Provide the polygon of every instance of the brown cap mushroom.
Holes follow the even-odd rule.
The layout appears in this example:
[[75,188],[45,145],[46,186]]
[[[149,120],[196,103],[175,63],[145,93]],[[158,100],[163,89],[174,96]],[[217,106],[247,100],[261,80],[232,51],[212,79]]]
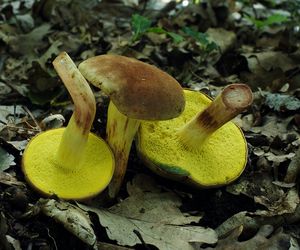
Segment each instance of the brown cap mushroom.
[[108,142],[115,154],[116,162],[116,168],[114,176],[109,188],[110,197],[115,197],[119,189],[126,171],[126,167],[131,146],[134,137],[140,124],[140,120],[164,120],[176,117],[184,110],[185,101],[183,91],[179,83],[172,77],[165,72],[156,67],[132,58],[115,55],[101,55],[86,60],[79,65],[79,70],[87,80],[95,86],[101,88],[111,99],[108,112],[108,119],[106,132]]
[[180,84],[175,79],[165,72],[156,67],[129,57],[114,55],[101,55],[86,60],[79,65],[79,69],[86,79],[95,86],[102,89],[106,94],[110,96],[111,101],[116,105],[121,113],[133,119],[152,120],[166,120],[178,116],[183,111],[185,100]]

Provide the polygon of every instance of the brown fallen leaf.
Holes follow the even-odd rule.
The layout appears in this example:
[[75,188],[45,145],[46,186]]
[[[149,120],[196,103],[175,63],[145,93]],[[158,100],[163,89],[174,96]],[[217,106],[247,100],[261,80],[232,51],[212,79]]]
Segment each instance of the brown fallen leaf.
[[224,53],[234,46],[236,42],[237,37],[235,33],[231,31],[226,30],[222,28],[209,28],[206,32],[206,33],[211,41],[215,42],[218,45],[221,52]]
[[157,247],[161,250],[194,250],[194,247],[190,244],[196,242],[200,245],[204,243],[213,244],[217,242],[217,237],[213,229],[196,226],[192,226],[184,225],[186,226],[170,225],[157,222],[156,223],[133,219],[109,212],[106,210],[80,205],[80,208],[86,211],[95,213],[98,217],[100,223],[106,230],[108,236],[111,240],[115,240],[119,245],[126,246],[133,246],[144,243],[153,245]]
[[286,175],[284,181],[288,183],[293,183],[295,182],[300,170],[300,148],[299,148],[296,153],[294,159],[293,157],[288,167]]
[[25,183],[19,181],[12,175],[6,172],[0,172],[0,183],[5,185],[12,186],[20,186],[25,187]]
[[46,23],[47,24],[42,24],[41,26],[37,27],[30,32],[26,34],[17,35],[13,37],[12,36],[8,42],[8,43],[14,52],[19,53],[25,56],[30,59],[36,57],[37,51],[36,53],[36,49],[39,45],[43,44],[42,40],[46,35],[50,33],[51,26],[50,25]]
[[250,127],[250,131],[254,133],[260,133],[268,137],[274,138],[279,135],[284,135],[288,133],[289,132],[290,134],[294,134],[298,137],[299,137],[299,133],[290,129],[289,128],[290,124],[293,119],[293,115],[285,118],[279,117],[274,114],[269,114],[264,117],[263,124],[260,126],[255,126],[251,128]]
[[257,250],[261,249],[268,250],[282,250],[291,249],[291,237],[288,235],[282,232],[282,230],[278,230],[273,233],[274,229],[272,225],[263,225],[258,231],[255,236],[248,240],[244,241],[239,241],[238,238],[242,234],[243,230],[243,226],[241,225],[230,232],[228,236],[224,238],[219,240],[217,246],[213,248],[204,248],[210,250],[214,249],[219,250],[241,250],[239,249],[248,250]]
[[175,225],[183,225],[194,222],[198,223],[202,216],[194,216],[182,213],[179,208],[182,204],[181,199],[175,193],[162,191],[160,189],[154,181],[148,176],[140,174],[133,179],[132,183],[127,183],[127,190],[129,194],[129,197],[109,209],[109,212],[127,217],[133,219],[162,224]]
[[1,249],[6,250],[12,250],[13,248],[8,241],[6,235],[8,230],[8,226],[6,220],[6,219],[3,213],[1,211],[0,216],[0,235]]
[[179,209],[182,200],[173,192],[163,192],[149,176],[141,175],[137,175],[127,187],[130,196],[123,201],[108,209],[99,209],[78,204],[80,208],[88,212],[94,212],[98,217],[100,223],[106,230],[108,237],[112,240],[116,240],[120,246],[134,246],[142,243],[154,245],[161,250],[194,250],[192,243],[198,244],[207,243],[212,244],[216,243],[217,239],[215,232],[211,229],[198,226],[188,225],[189,223],[199,221],[200,216],[183,215]]
[[7,153],[5,149],[0,146],[0,172],[5,170],[12,166],[14,166],[16,165],[15,161],[15,157],[11,154]]
[[91,225],[92,224],[89,217],[87,213],[81,209],[67,202],[61,201],[57,201],[53,199],[43,199],[41,198],[38,203],[38,205],[43,213],[47,216],[51,217],[56,221],[60,223],[69,231],[88,245],[96,249],[96,236],[93,229]]
[[252,198],[255,202],[264,206],[268,209],[264,210],[260,210],[256,211],[256,215],[272,216],[276,216],[286,214],[290,214],[294,213],[300,201],[298,194],[296,189],[292,187],[288,189],[287,188],[283,188],[273,183],[273,180],[268,173],[258,173],[250,178],[245,177],[239,180],[239,182],[232,185],[228,186],[226,190],[231,193],[236,195],[243,194],[247,196]]

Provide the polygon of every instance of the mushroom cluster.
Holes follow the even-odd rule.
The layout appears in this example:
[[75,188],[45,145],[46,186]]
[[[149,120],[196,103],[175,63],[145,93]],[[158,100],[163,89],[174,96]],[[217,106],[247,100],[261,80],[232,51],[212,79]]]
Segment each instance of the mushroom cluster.
[[[115,55],[103,55],[90,58],[82,62],[77,68],[67,53],[63,52],[54,60],[53,65],[69,92],[74,102],[74,112],[66,128],[54,129],[39,134],[30,141],[24,152],[22,166],[26,178],[33,187],[45,195],[55,195],[64,199],[83,200],[97,195],[108,186],[108,193],[111,198],[115,197],[119,191],[127,168],[127,162],[134,137],[138,134],[137,145],[138,153],[148,166],[156,172],[165,177],[195,184],[202,187],[207,187],[223,185],[235,180],[242,172],[246,164],[247,152],[247,147],[242,131],[233,123],[229,121],[252,103],[252,92],[246,84],[234,84],[227,86],[217,98],[213,101],[205,95],[195,91],[183,90],[178,82],[172,77],[156,67],[132,58]],[[95,99],[86,79],[110,97],[106,133],[106,140],[108,144],[90,132],[91,126],[95,116]]]

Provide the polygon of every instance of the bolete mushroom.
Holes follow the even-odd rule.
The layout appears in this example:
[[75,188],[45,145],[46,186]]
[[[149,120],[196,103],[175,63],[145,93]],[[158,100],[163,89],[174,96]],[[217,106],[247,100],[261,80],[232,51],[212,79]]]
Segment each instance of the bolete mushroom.
[[109,96],[111,101],[108,110],[108,117],[106,133],[107,135],[107,141],[115,154],[116,166],[113,179],[109,186],[109,197],[115,197],[119,190],[126,171],[128,158],[132,142],[140,124],[141,120],[164,120],[176,117],[183,111],[185,103],[183,90],[178,82],[171,76],[156,67],[129,57],[114,55],[102,55],[87,59],[79,65],[79,70],[88,81],[95,86],[100,88]]
[[137,145],[138,153],[148,166],[157,173],[165,177],[202,187],[211,187],[225,185],[237,179],[243,171],[247,161],[247,145],[243,134],[240,128],[230,121],[233,118],[252,103],[252,93],[249,87],[244,84],[233,84],[227,86],[215,100],[213,101],[205,95],[195,91],[185,90],[186,107],[183,113],[178,117],[172,120],[155,122],[142,122],[138,135]]
[[74,112],[66,128],[53,129],[39,134],[30,140],[24,152],[22,162],[22,166],[25,177],[32,187],[46,196],[55,195],[60,198],[67,199],[82,200],[90,198],[98,194],[107,187],[112,177],[114,169],[114,157],[111,150],[105,141],[89,132],[95,115],[96,106],[94,96],[88,84],[75,65],[67,53],[63,52],[54,60],[53,64],[56,70],[69,92],[74,102]]

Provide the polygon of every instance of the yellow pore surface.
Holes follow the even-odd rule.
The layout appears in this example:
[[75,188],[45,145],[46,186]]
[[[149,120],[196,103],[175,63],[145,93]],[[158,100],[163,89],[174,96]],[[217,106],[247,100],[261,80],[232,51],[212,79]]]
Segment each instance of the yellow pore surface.
[[26,178],[31,185],[39,191],[46,195],[56,195],[61,198],[66,199],[75,199],[79,200],[95,196],[103,190],[109,183],[112,177],[114,169],[114,157],[106,143],[100,138],[91,133],[90,133],[81,163],[70,170],[65,169],[55,161],[55,157],[64,129],[63,128],[46,131],[33,138],[27,146],[23,156],[23,170]]
[[216,131],[207,139],[199,150],[191,151],[185,149],[176,136],[176,131],[180,128],[199,112],[203,110],[211,101],[208,97],[198,92],[185,90],[186,102],[186,106],[184,112],[177,118],[165,121],[151,122],[142,122],[140,129],[138,146],[139,150],[145,158],[153,163],[171,178],[180,178],[186,176],[195,184],[206,187],[224,185],[229,183],[239,177],[245,167],[247,156],[247,146],[242,131],[232,122],[228,122]]

